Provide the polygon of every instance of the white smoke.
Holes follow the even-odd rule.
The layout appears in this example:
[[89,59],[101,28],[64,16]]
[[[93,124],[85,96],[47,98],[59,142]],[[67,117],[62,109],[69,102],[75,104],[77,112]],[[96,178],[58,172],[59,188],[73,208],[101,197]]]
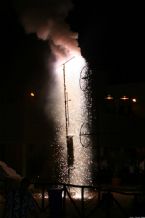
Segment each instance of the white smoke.
[[36,33],[38,38],[44,40],[48,40],[49,43],[53,54],[54,55],[58,58],[62,56],[66,56],[71,55],[71,49],[75,50],[79,52],[79,50],[77,38],[78,37],[76,33],[72,32],[69,25],[65,21],[70,11],[73,7],[73,6],[70,0],[37,0],[38,1],[30,0],[28,4],[27,5],[27,1],[21,5],[21,7],[17,5],[18,11],[19,12],[21,21],[27,33]]

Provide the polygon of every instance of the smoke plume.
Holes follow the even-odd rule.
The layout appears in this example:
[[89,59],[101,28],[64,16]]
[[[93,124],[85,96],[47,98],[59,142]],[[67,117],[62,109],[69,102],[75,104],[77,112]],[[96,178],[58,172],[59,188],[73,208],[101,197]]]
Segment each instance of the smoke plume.
[[25,1],[22,1],[20,6],[18,3],[16,4],[19,15],[20,13],[20,18],[23,25],[27,33],[36,33],[38,38],[44,40],[48,40],[50,46],[53,54],[57,57],[59,58],[59,57],[71,55],[71,50],[79,51],[77,39],[77,34],[72,32],[70,29],[69,25],[65,22],[65,20],[73,6],[70,0],[33,0],[27,1],[29,0]]

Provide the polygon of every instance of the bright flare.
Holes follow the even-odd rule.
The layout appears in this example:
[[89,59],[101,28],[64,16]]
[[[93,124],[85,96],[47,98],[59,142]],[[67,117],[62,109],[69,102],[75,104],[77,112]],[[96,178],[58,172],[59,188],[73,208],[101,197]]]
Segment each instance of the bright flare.
[[130,99],[126,96],[124,96],[119,99],[123,100],[127,100]]
[[34,92],[31,92],[30,95],[32,97],[36,96],[35,95]]
[[133,102],[135,103],[137,101],[136,98],[133,98],[132,101]]
[[[66,131],[65,108],[64,84],[66,87],[67,101],[68,123],[68,135],[73,137],[73,147],[74,161],[73,165],[69,169],[69,182],[73,184],[77,184],[81,185],[86,184],[91,184],[91,162],[92,158],[91,153],[91,146],[88,145],[84,148],[80,142],[80,130],[83,123],[88,123],[87,117],[86,104],[86,99],[83,92],[80,87],[80,75],[81,71],[86,64],[84,58],[80,54],[76,54],[71,57],[57,62],[55,67],[55,71],[57,86],[57,105],[56,112],[57,116],[55,118],[57,124],[59,128],[58,138],[59,136],[59,145],[63,146],[62,152],[61,156],[67,160],[67,156]],[[61,173],[64,177],[68,176],[67,167],[67,161],[66,165],[62,167],[62,171]],[[64,69],[65,71],[65,85],[64,82]],[[62,162],[64,161],[59,161]]]

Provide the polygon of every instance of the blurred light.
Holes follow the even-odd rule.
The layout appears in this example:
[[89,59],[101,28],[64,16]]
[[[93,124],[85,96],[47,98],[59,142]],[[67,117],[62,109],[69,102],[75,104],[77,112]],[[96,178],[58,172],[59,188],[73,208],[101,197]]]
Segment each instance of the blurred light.
[[119,99],[123,100],[127,100],[130,99],[126,96],[124,96]]
[[136,98],[132,98],[132,102],[136,103],[135,102],[137,101]]
[[109,94],[104,98],[108,100],[113,100],[114,98]]
[[44,199],[48,199],[49,197],[47,192],[44,193],[44,196],[43,195],[41,192],[37,192],[33,194],[34,199],[38,200],[42,200],[43,196],[44,198]]
[[31,92],[30,95],[32,97],[36,96],[35,95],[34,92]]

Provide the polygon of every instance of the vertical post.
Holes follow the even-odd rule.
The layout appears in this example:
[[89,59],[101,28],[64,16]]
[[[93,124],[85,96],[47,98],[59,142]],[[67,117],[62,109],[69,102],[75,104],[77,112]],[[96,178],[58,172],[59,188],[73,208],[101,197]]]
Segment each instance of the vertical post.
[[66,138],[68,135],[68,114],[67,110],[68,106],[67,107],[68,102],[66,89],[66,85],[65,70],[65,62],[63,65],[63,73],[64,87],[64,97],[65,111],[65,121],[66,127],[65,125],[66,129]]
[[68,142],[68,137],[69,139],[68,131],[69,121],[69,117],[68,102],[68,94],[66,88],[66,79],[65,68],[65,64],[67,63],[75,57],[72,57],[72,58],[68,60],[64,63],[63,64],[63,74],[64,90],[64,96],[65,112],[65,121],[66,137],[67,153],[67,159],[68,175],[68,184],[70,181],[70,168],[69,164],[68,149],[68,145],[69,147]]
[[100,172],[101,174],[101,161],[100,157],[101,159],[100,154],[101,150],[100,145],[100,128],[99,130],[100,126],[100,104],[99,106],[100,102],[99,100],[97,115],[97,122],[98,126],[96,127],[98,127],[97,132],[97,156],[98,172],[98,202],[100,205],[101,197],[101,179],[100,174],[101,176]]
[[64,217],[66,216],[66,192],[67,194],[66,186],[67,185],[63,184],[63,192],[62,205],[62,214],[63,212],[62,217]]
[[[63,65],[63,73],[64,87],[64,97],[65,111],[65,123],[66,137],[66,145],[68,142],[67,138],[68,136],[68,115],[67,111],[68,105],[67,107],[68,102],[67,99],[66,84],[65,69],[65,62]],[[69,179],[70,175],[70,174],[68,162],[68,145],[67,148],[67,161],[68,173],[67,171],[68,175],[68,184],[70,181],[70,177]]]
[[27,146],[24,142],[22,145],[22,174],[25,178],[26,174],[27,168],[26,164],[27,166],[26,154],[27,150],[26,146]]
[[82,185],[81,190],[81,217],[84,218],[84,213],[85,215],[84,211],[85,213],[84,208],[84,187]]
[[69,159],[68,154],[68,121],[69,123],[68,116],[68,95],[66,89],[66,84],[65,69],[65,62],[63,65],[63,72],[64,86],[64,97],[65,111],[65,122],[66,136],[67,153],[67,162],[68,172],[67,170],[68,176],[68,183],[70,183],[70,173],[69,162],[68,157]]
[[45,206],[45,187],[43,185],[42,189],[42,193],[41,206],[42,212],[44,210]]

